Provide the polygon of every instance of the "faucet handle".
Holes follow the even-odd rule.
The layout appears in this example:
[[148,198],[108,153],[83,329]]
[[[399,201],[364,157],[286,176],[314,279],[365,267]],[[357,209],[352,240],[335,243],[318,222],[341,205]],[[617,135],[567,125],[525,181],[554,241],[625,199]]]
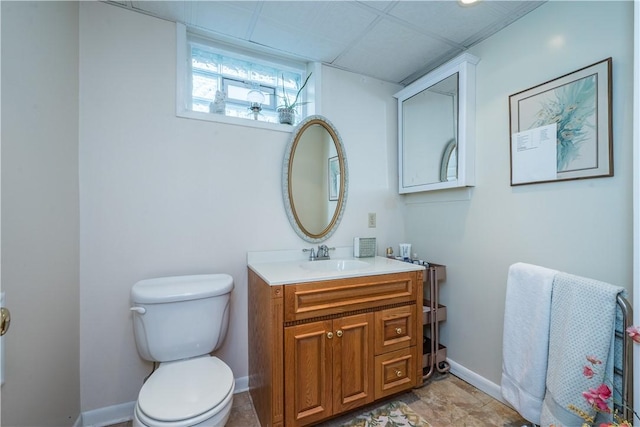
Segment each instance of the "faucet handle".
[[314,248],[310,248],[310,249],[305,248],[301,250],[304,252],[310,252],[309,259],[311,261],[315,260],[315,255]]

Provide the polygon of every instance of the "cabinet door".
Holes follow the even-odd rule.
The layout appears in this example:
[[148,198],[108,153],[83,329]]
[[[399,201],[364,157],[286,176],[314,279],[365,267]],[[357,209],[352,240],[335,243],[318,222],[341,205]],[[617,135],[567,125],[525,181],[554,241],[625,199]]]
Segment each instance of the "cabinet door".
[[284,361],[285,383],[285,425],[289,427],[294,426],[302,426],[317,422],[332,415],[332,344],[336,338],[332,329],[332,320],[327,320],[293,326],[285,328],[285,354]]
[[370,403],[374,400],[374,375],[373,371],[374,355],[374,316],[372,312],[335,319],[333,323],[334,334],[333,349],[333,410],[335,414]]

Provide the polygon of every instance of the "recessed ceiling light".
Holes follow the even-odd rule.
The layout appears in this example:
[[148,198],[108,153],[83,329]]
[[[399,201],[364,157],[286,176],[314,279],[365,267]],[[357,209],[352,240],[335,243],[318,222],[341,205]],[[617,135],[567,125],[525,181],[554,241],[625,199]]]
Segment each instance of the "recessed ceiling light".
[[470,5],[475,3],[479,1],[480,0],[459,0],[459,2],[463,5]]

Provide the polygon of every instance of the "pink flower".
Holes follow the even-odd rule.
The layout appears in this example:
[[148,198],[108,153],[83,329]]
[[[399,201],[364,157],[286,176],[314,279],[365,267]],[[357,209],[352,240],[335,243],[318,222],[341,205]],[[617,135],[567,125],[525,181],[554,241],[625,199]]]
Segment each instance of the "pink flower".
[[611,391],[609,387],[605,384],[601,384],[597,389],[590,389],[586,392],[583,392],[583,396],[588,403],[599,411],[609,413],[610,409],[606,401],[611,397]]
[[627,333],[632,340],[637,343],[640,343],[640,327],[636,326],[631,326],[626,329]]
[[602,363],[602,361],[601,361],[594,356],[586,356],[586,359],[593,365],[603,364]]
[[588,366],[584,366],[583,370],[583,374],[586,378],[590,379],[593,377],[594,373],[594,371]]

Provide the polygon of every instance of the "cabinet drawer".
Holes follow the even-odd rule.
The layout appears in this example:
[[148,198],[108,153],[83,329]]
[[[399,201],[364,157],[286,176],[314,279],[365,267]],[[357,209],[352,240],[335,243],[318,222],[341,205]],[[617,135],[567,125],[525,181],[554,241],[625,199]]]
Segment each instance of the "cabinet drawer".
[[380,310],[375,313],[375,354],[378,355],[387,352],[416,345],[415,322],[415,305],[408,305],[399,307]]
[[361,309],[370,309],[400,303],[416,301],[416,272],[350,278],[288,285],[284,286],[284,321],[287,322],[334,314],[338,314]]
[[415,366],[416,361],[414,355],[415,351],[415,347],[411,347],[384,354],[375,357],[375,400],[384,397],[412,388],[415,384]]

